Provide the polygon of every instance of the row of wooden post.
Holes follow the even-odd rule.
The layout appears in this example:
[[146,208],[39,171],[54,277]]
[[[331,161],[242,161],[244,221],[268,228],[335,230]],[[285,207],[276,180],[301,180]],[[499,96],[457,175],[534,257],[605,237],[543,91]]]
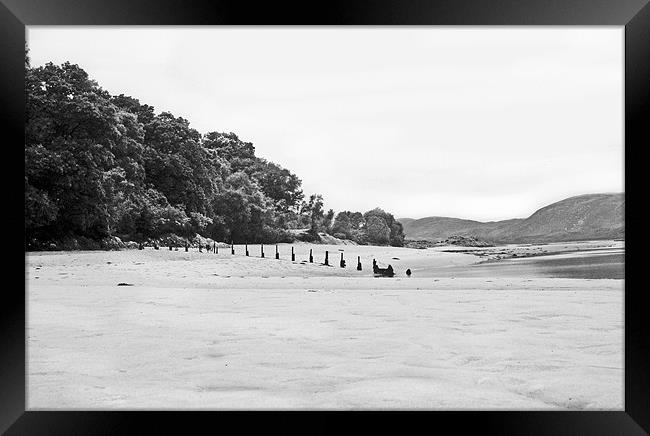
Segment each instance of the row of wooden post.
[[[341,269],[346,267],[346,262],[343,257],[343,253],[341,253],[340,264]],[[324,265],[329,266],[329,253],[326,249],[325,256]],[[362,272],[362,265],[360,259],[360,255],[357,258],[357,270]],[[213,243],[212,251],[217,254],[219,253],[217,243]],[[280,259],[277,243],[275,246],[275,259]],[[295,255],[294,248],[292,245],[291,250],[291,260],[295,262]],[[313,253],[311,248],[309,254],[309,262],[313,264]],[[231,241],[231,255],[235,254],[234,244]],[[261,258],[265,257],[263,244],[261,244]],[[245,244],[245,255],[249,256],[248,244]],[[139,243],[139,250],[144,250],[144,243]],[[185,251],[189,252],[189,246],[187,242],[185,242]],[[206,243],[206,252],[210,252],[210,246]],[[373,261],[373,270],[377,267],[375,259]],[[405,272],[409,277],[411,274],[411,270],[409,269]],[[202,252],[203,245],[199,245],[199,252]],[[154,249],[159,249],[159,245],[154,245]],[[172,246],[169,244],[169,251],[172,251]]]
[[[343,253],[341,253],[340,265],[341,269],[346,267],[346,262],[343,257]],[[324,265],[329,266],[329,253],[326,249],[325,256]],[[360,260],[360,256],[358,256],[357,267],[356,269],[360,271],[362,270],[362,265]],[[280,260],[278,248],[278,244],[275,247],[275,259]],[[219,248],[216,243],[213,243],[212,251],[217,254]],[[295,262],[295,255],[294,248],[292,245],[291,250],[291,260]],[[312,249],[310,249],[309,256],[309,262],[313,264],[313,254]],[[265,258],[264,250],[264,246],[265,245],[261,244],[261,258]],[[250,255],[247,244],[245,244],[245,255],[248,256]],[[231,254],[234,255],[235,253],[234,244],[231,243]],[[185,244],[185,251],[188,252],[189,250],[189,246],[187,242]],[[203,246],[199,245],[199,252],[202,252],[202,247]],[[172,251],[172,246],[170,245],[168,250]],[[145,247],[141,244],[139,248],[142,249]],[[209,249],[209,245],[208,243],[206,250],[207,252]]]
[[[343,257],[343,253],[341,253],[340,265],[341,269],[346,267],[346,262]],[[325,256],[324,265],[329,266],[329,253],[326,249]],[[360,255],[357,258],[357,270],[362,272],[362,265],[360,259]],[[373,258],[373,270],[376,274],[380,270],[377,266],[376,262]],[[278,246],[276,243],[275,250],[275,258],[280,260]],[[212,251],[218,255],[218,247],[216,243],[213,243]],[[291,260],[295,262],[295,255],[294,248],[292,245],[291,250]],[[312,249],[310,249],[309,256],[309,262],[313,264],[313,254]],[[231,255],[235,254],[234,244],[231,241]],[[245,244],[245,255],[249,256],[248,244]],[[261,243],[261,257],[264,258],[264,247]],[[141,242],[138,247],[140,250],[144,250],[144,244]],[[189,246],[187,242],[185,242],[185,251],[189,252]],[[210,245],[206,243],[206,252],[210,252]],[[390,265],[386,270],[390,269],[390,276],[393,276],[392,268]],[[407,269],[406,273],[410,278],[411,274],[411,270]],[[199,245],[199,252],[202,252],[203,245]],[[154,249],[158,250],[159,246],[155,243]],[[172,246],[169,244],[169,251],[172,251]],[[179,249],[176,246],[176,251]]]
[[[343,253],[341,253],[340,265],[341,269],[346,267],[346,262],[343,257]],[[325,256],[324,265],[329,266],[329,253],[326,249]],[[360,260],[360,256],[358,256],[357,268],[358,272],[362,270],[362,265]],[[216,243],[213,243],[212,251],[217,254],[219,248]],[[291,260],[295,262],[295,255],[294,248],[292,245],[291,250]],[[275,259],[280,259],[278,248],[278,244],[275,247]],[[313,256],[312,249],[310,249],[309,256],[309,262],[313,264]],[[261,258],[265,257],[263,244],[261,244]],[[245,255],[249,256],[248,244],[245,244]],[[231,243],[231,255],[235,254],[234,244]],[[189,252],[189,246],[187,242],[185,244],[185,252]],[[139,247],[140,250],[144,249],[144,244],[140,242]],[[203,247],[199,244],[199,252],[202,252]],[[206,246],[206,252],[209,251],[209,243]],[[172,245],[169,246],[169,251],[172,251]],[[157,245],[153,248],[158,249]]]

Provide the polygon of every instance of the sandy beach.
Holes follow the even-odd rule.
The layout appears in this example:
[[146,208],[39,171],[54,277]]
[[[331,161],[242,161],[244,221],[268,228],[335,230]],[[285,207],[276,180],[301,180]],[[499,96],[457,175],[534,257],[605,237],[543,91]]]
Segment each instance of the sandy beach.
[[[290,261],[291,245],[279,244],[280,260],[275,260],[275,246],[265,246],[265,259],[260,258],[260,246],[249,246],[250,257],[244,256],[244,246],[236,246],[234,256],[225,248],[219,254],[151,249],[107,252],[42,252],[26,254],[27,342],[27,409],[280,409],[610,410],[623,408],[623,331],[624,281],[620,279],[581,279],[528,276],[455,277],[453,273],[508,253],[550,254],[624,247],[620,240],[579,243],[493,247],[490,256],[464,251],[464,247],[408,248],[295,244],[296,262]],[[395,278],[373,278],[371,259],[395,267]],[[339,268],[340,250],[344,250],[347,268]],[[330,268],[322,265],[325,250],[329,251]],[[356,271],[357,255],[362,259],[363,271]],[[307,262],[310,247],[314,250],[314,264]],[[406,267],[413,271],[412,277],[405,276]]]

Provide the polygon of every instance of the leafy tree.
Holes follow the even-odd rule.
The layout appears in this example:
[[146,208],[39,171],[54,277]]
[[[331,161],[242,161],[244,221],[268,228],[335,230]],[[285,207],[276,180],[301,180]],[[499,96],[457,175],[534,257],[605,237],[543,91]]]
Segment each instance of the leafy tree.
[[146,183],[154,186],[161,191],[172,205],[183,204],[187,212],[197,212],[208,216],[212,213],[209,200],[215,192],[215,175],[213,169],[210,165],[210,156],[206,150],[200,143],[200,134],[195,130],[190,128],[187,120],[172,115],[166,111],[159,115],[155,116],[150,123],[144,126],[145,133],[144,144],[145,148],[144,157],[144,163],[146,175]]
[[301,212],[302,214],[307,216],[309,220],[310,230],[309,230],[312,235],[316,236],[319,231],[320,231],[323,217],[324,217],[323,208],[323,199],[322,195],[318,194],[311,194],[309,200],[309,201],[303,204]]
[[26,202],[32,203],[38,199],[43,202],[43,207],[30,208],[26,213],[28,238],[46,239],[71,234],[100,238],[111,234],[117,217],[114,212],[119,198],[115,193],[136,183],[141,171],[138,160],[139,141],[143,135],[140,126],[134,123],[134,119],[111,103],[109,94],[103,90],[78,66],[68,63],[58,66],[50,64],[26,71],[26,89],[27,93],[25,143]]
[[349,218],[350,212],[346,211],[344,212],[339,212],[336,216],[332,225],[332,229],[331,230],[333,234],[335,233],[344,235],[344,238],[351,239],[351,231],[350,216]]
[[250,177],[252,172],[251,168],[255,161],[255,148],[252,143],[243,141],[238,138],[236,134],[232,133],[208,132],[202,139],[202,143],[205,148],[215,151],[219,157],[229,162],[232,172],[245,171]]
[[330,232],[335,213],[333,209],[329,209],[327,213],[324,216],[322,222],[322,227],[326,232]]
[[136,115],[137,121],[141,124],[146,125],[152,122],[155,116],[154,109],[153,107],[145,104],[140,104],[139,100],[132,97],[126,96],[123,94],[111,97],[111,101],[120,108],[125,111]]
[[336,215],[331,229],[332,233],[339,233],[345,235],[345,238],[353,240],[358,243],[363,243],[365,235],[362,229],[365,224],[365,220],[363,216],[360,212],[343,211]]
[[388,239],[387,243],[394,246],[403,246],[404,238],[402,223],[397,222],[392,214],[386,212],[379,208],[376,208],[365,213],[364,217],[366,221],[367,234],[371,241],[379,243],[379,240],[374,237],[379,237],[381,241],[384,241],[382,229],[381,234],[373,232],[378,230],[379,225],[376,220],[373,220],[373,231],[369,231],[368,227],[370,218],[374,217],[383,221],[388,231]]
[[253,170],[251,175],[255,179],[266,196],[275,202],[275,208],[281,212],[286,212],[296,210],[304,196],[301,187],[301,180],[289,171],[275,164],[264,159],[258,158],[252,167]]
[[165,197],[157,190],[150,188],[143,191],[141,195],[130,199],[124,202],[124,208],[118,228],[118,234],[126,238],[142,241],[150,237],[155,238],[171,233],[182,235],[186,237],[190,236],[190,219],[182,209],[170,205]]
[[250,179],[245,172],[236,172],[226,179],[226,188],[215,200],[215,207],[217,214],[223,217],[224,228],[214,230],[230,240],[237,242],[263,242],[264,226],[272,224],[272,214],[268,202],[255,182]]
[[390,241],[390,229],[383,218],[379,216],[375,215],[370,215],[366,221],[365,231],[369,242],[374,244],[381,245],[388,244]]

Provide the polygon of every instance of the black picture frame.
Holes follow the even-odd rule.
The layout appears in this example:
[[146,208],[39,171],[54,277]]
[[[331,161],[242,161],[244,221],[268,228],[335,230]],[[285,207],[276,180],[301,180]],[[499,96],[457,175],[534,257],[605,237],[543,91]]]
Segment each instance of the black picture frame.
[[[625,218],[627,230],[625,261],[625,411],[551,412],[480,411],[406,412],[384,413],[364,412],[351,415],[363,418],[365,428],[406,431],[405,423],[422,425],[427,432],[439,430],[441,425],[451,425],[455,434],[471,431],[492,434],[538,434],[641,435],[650,432],[650,324],[645,319],[644,288],[632,259],[643,261],[645,240],[642,222],[644,214],[634,197],[641,198],[644,188],[643,171],[634,167],[648,161],[650,98],[650,6],[646,0],[439,0],[380,1],[346,0],[322,2],[267,2],[258,4],[233,0],[200,0],[191,2],[176,0],[0,0],[0,118],[3,122],[2,151],[8,164],[2,172],[7,232],[12,238],[6,247],[6,272],[18,277],[18,284],[4,286],[2,295],[0,380],[0,430],[10,435],[35,434],[99,434],[130,433],[135,423],[144,424],[150,433],[166,433],[176,426],[203,425],[212,432],[234,423],[238,431],[252,429],[262,421],[269,429],[327,432],[341,431],[337,418],[352,414],[321,412],[259,413],[245,420],[241,412],[43,412],[25,411],[25,258],[18,253],[19,244],[24,245],[24,220],[17,215],[24,209],[24,195],[12,190],[21,176],[19,161],[24,161],[24,56],[25,26],[34,25],[356,25],[482,25],[625,26],[625,193],[632,201],[627,204]],[[298,424],[298,418],[307,418],[307,424]]]

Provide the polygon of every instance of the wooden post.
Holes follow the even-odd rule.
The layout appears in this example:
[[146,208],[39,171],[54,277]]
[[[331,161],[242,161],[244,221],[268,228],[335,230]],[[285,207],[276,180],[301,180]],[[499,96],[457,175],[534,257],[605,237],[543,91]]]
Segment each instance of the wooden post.
[[218,247],[219,249],[218,245],[215,244],[216,248],[215,246],[216,252],[217,255],[218,253]]
[[362,271],[362,265],[360,261],[360,256],[358,256],[358,260],[357,269],[358,271]]
[[248,256],[249,256],[249,251],[246,243],[245,248],[245,255]]
[[295,261],[295,257],[294,248],[292,245],[292,249],[291,260],[294,261]]
[[213,253],[214,253],[218,252],[216,250],[216,242],[214,242],[213,245]]
[[340,266],[341,268],[345,268],[346,267],[346,263],[343,257],[343,253],[341,251],[340,255],[341,253]]
[[279,259],[279,256],[278,247],[276,243],[275,250],[275,258],[278,259]]
[[188,243],[186,240],[185,245],[185,252],[188,252],[189,246],[188,247]]
[[313,260],[312,249],[310,249],[309,260],[310,263],[313,263]]
[[172,246],[170,243],[169,247],[169,251],[172,251]]
[[325,254],[325,260],[324,264],[327,266],[329,266],[328,256],[328,252],[326,249]]
[[264,255],[263,244],[261,244],[261,258],[262,258],[266,257]]
[[233,242],[231,240],[231,254],[234,255],[235,253]]

